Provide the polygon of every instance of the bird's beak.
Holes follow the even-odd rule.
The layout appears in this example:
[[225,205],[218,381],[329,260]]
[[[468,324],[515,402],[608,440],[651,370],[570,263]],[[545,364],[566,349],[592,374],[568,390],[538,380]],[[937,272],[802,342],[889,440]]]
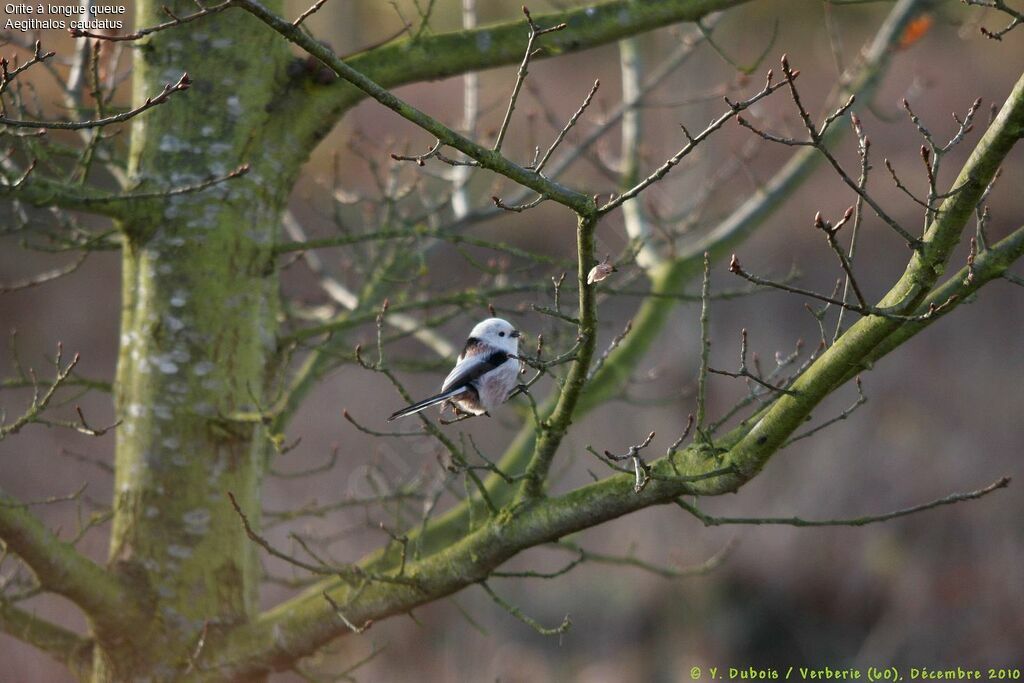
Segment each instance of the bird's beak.
[[514,330],[510,333],[510,337],[515,338],[517,338],[521,336],[521,335],[520,331],[516,330]]

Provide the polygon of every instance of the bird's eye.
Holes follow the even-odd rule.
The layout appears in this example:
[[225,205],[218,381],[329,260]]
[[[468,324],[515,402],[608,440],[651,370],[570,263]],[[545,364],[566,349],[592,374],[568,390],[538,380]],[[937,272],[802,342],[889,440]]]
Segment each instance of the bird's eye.
[[504,332],[499,332],[499,336],[502,337],[503,337],[507,334]]

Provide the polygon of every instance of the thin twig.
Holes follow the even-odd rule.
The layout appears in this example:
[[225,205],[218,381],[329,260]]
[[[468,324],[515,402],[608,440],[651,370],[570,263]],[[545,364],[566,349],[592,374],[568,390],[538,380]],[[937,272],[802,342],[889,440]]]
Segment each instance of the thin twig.
[[509,603],[496,594],[488,585],[487,583],[482,581],[479,584],[492,599],[497,604],[514,617],[535,630],[539,634],[548,636],[565,634],[571,627],[571,620],[567,614],[559,626],[552,628],[545,627],[535,620],[527,615],[519,608]]
[[696,517],[706,526],[735,525],[782,525],[798,527],[861,526],[882,522],[939,507],[981,498],[999,489],[1007,487],[1011,481],[1011,477],[1004,477],[983,488],[965,493],[954,493],[927,503],[882,514],[842,519],[818,520],[806,520],[798,517],[778,518],[732,517],[715,517],[708,515],[681,499],[676,499],[674,503]]
[[174,93],[181,92],[189,89],[192,83],[187,73],[184,73],[175,84],[168,83],[158,95],[146,99],[144,103],[123,113],[86,121],[44,121],[11,119],[5,116],[0,116],[0,124],[18,128],[77,130],[102,127],[127,121],[156,106],[166,103]]
[[533,47],[537,38],[543,34],[563,30],[568,26],[564,23],[543,29],[534,22],[527,7],[523,6],[522,10],[526,18],[530,31],[524,56],[517,72],[517,76],[503,120],[499,128],[492,151],[500,152],[511,121],[512,116],[524,81],[528,73],[528,68],[530,61],[537,53]]
[[701,295],[701,306],[700,325],[701,329],[700,366],[698,376],[698,385],[696,419],[696,434],[705,443],[709,442],[709,437],[704,428],[706,417],[706,400],[707,380],[711,342],[709,337],[710,291],[710,254],[705,251],[703,259],[703,275]]
[[293,26],[298,27],[310,16],[318,11],[325,4],[327,0],[317,0],[308,8],[293,22]]

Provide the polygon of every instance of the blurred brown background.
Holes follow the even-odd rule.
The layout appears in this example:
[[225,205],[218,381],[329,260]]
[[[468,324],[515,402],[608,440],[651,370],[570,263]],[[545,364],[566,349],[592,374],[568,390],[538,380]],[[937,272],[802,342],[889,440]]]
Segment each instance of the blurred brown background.
[[[849,419],[780,453],[738,495],[703,502],[711,514],[829,518],[882,512],[981,487],[1007,474],[1019,480],[990,497],[866,528],[704,527],[675,508],[648,510],[583,534],[578,540],[588,548],[678,566],[700,563],[736,536],[738,545],[725,564],[710,576],[671,582],[634,569],[592,565],[553,580],[493,580],[496,591],[548,626],[570,613],[574,628],[562,637],[544,638],[501,611],[477,588],[344,639],[323,660],[338,671],[382,646],[384,651],[354,675],[364,681],[670,681],[687,679],[691,666],[1021,666],[1024,643],[1024,501],[1019,482],[1024,431],[1024,290],[996,281],[972,301],[882,361],[864,380],[868,402]],[[855,106],[872,140],[875,166],[870,189],[904,225],[919,226],[917,207],[893,190],[880,161],[887,156],[920,191],[919,138],[898,104],[906,95],[938,137],[953,134],[952,110],[963,113],[977,96],[987,105],[1004,97],[1024,65],[1021,34],[997,43],[979,35],[979,12],[948,3],[938,6],[929,34],[897,56],[873,103]],[[342,445],[340,465],[328,475],[296,480],[268,479],[265,502],[274,511],[366,492],[367,465],[374,464],[400,480],[437,467],[431,452],[410,453],[360,434],[339,417],[343,407],[373,426],[398,403],[385,379],[346,365],[321,386],[288,432],[303,442],[279,467],[294,470],[323,461],[334,442]],[[110,377],[115,365],[119,303],[118,255],[98,253],[71,279],[0,297],[1,327],[16,328],[23,361],[40,369],[59,339],[68,352],[81,352],[83,376]],[[669,444],[691,410],[698,341],[697,307],[683,304],[642,369],[657,376],[630,389],[634,394],[671,399],[651,407],[613,401],[577,423],[558,458],[573,463],[556,485],[561,490],[583,483],[601,467],[583,451],[587,444],[620,452],[656,429],[658,452]],[[819,3],[755,2],[728,12],[714,35],[737,62],[749,63],[778,35],[749,90],[784,51],[802,72],[801,88],[812,109],[819,110],[836,73]],[[829,291],[837,274],[833,257],[810,223],[816,209],[836,218],[854,199],[825,167],[738,254],[754,273],[784,273],[796,263],[807,287]],[[24,500],[69,493],[88,481],[87,495],[106,502],[112,481],[98,469],[58,456],[62,448],[112,461],[112,442],[34,426],[0,444],[0,485]],[[294,211],[311,228],[328,231],[326,180],[334,152],[340,156],[346,186],[371,190],[369,175],[345,144],[357,132],[386,150],[424,147],[430,140],[375,104],[362,103],[320,147],[294,196]],[[713,366],[734,367],[740,327],[749,329],[752,348],[768,361],[802,337],[813,347],[817,326],[795,297],[769,293],[716,304],[712,311]],[[617,102],[620,84],[617,48],[610,46],[532,65],[530,79],[562,119],[574,111],[595,77],[603,82],[591,120]],[[329,2],[308,24],[341,54],[378,41],[401,26],[390,2]],[[472,228],[474,233],[564,255],[572,253],[572,219],[553,206]],[[678,123],[697,131],[723,107],[715,100],[690,106],[645,108],[645,167],[655,167],[682,144]],[[908,252],[879,220],[867,218],[857,266],[869,296],[879,296],[902,270]],[[718,164],[741,150],[751,133],[731,124],[703,148],[700,160],[651,192],[659,206],[680,206]],[[735,79],[734,69],[706,47],[651,98],[669,104]],[[69,681],[58,664],[0,634],[0,682]],[[992,197],[991,236],[999,238],[1021,223],[1022,150],[1016,149]],[[767,146],[714,197],[716,216],[753,192],[752,179],[766,180],[792,150]],[[889,3],[832,7],[848,62],[879,24]],[[400,95],[451,125],[461,120],[460,79],[401,88]],[[0,282],[12,281],[56,264],[60,258],[22,251],[9,239],[0,246]],[[484,131],[497,126],[515,73],[512,67],[483,74]],[[491,456],[498,456],[518,425],[507,408],[495,419],[466,426]],[[525,116],[540,107],[527,93],[505,150],[526,159],[531,137]],[[775,130],[799,131],[789,100],[775,96],[760,113]],[[620,298],[606,305],[603,339],[614,337],[638,301]],[[651,66],[676,43],[678,31],[661,30],[642,39],[646,61]],[[734,381],[716,377],[710,393],[711,410],[720,415],[742,392]],[[387,539],[371,532],[335,546],[339,558],[353,559]],[[73,608],[55,598],[36,602],[39,612],[68,625],[82,625]],[[480,23],[517,18],[517,2],[480,2]],[[320,534],[363,524],[361,512],[299,525]],[[516,568],[556,568],[566,555],[534,550],[512,562]],[[438,0],[433,26],[438,32],[459,27],[459,2]],[[75,528],[75,504],[38,509],[52,526]],[[582,163],[567,179],[579,187],[614,189]],[[815,413],[820,420],[836,414],[857,397],[847,386]],[[81,405],[97,424],[114,417],[104,397],[90,396]],[[465,267],[453,251],[443,247],[430,255],[432,271]],[[623,246],[620,216],[601,227],[601,239],[611,250]],[[979,135],[977,131],[945,163],[947,185]],[[90,534],[82,547],[99,560],[105,556],[105,529]],[[312,298],[309,280],[297,275],[286,280],[286,291]],[[442,373],[410,377],[410,385],[424,394],[440,381]],[[742,285],[718,263],[712,281],[720,289]],[[17,415],[28,395],[6,391],[0,404]],[[487,202],[493,179],[481,176],[472,185],[478,203]],[[443,329],[456,343],[479,311]],[[516,323],[529,332],[549,322],[524,314]],[[269,607],[290,593],[269,585],[264,596]],[[848,140],[838,152],[851,171],[857,162]],[[542,142],[552,135],[540,115],[532,126]],[[617,130],[608,137],[608,154],[617,154]],[[269,536],[286,545],[283,528]],[[308,3],[290,2],[291,15]],[[341,253],[324,254],[336,267]],[[554,8],[538,1],[534,13]],[[6,356],[0,374],[11,375]]]

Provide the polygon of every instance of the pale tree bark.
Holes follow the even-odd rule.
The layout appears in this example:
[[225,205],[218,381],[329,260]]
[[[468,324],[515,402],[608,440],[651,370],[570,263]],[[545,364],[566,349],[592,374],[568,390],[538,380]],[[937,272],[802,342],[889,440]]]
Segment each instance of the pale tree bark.
[[[252,20],[232,12],[212,16],[186,30],[156,33],[139,49],[133,70],[136,104],[187,69],[195,85],[189,95],[136,120],[132,130],[130,177],[139,189],[190,185],[226,173],[243,163],[252,164],[248,174],[224,187],[167,198],[123,219],[123,308],[116,390],[117,413],[125,419],[117,432],[116,479],[110,561],[136,581],[139,593],[150,597],[153,607],[148,631],[132,634],[130,646],[111,650],[101,641],[96,652],[95,680],[125,680],[151,676],[165,679],[184,669],[203,625],[214,629],[249,620],[258,606],[259,561],[224,493],[231,490],[255,521],[259,516],[259,496],[269,448],[261,427],[232,420],[234,413],[255,410],[264,393],[276,344],[278,287],[270,247],[277,238],[281,213],[298,166],[294,154],[283,154],[280,146],[287,133],[270,125],[290,56],[281,40]],[[145,1],[135,7],[140,27],[166,20],[163,1]],[[192,12],[195,4],[182,1],[170,7],[176,14]]]

